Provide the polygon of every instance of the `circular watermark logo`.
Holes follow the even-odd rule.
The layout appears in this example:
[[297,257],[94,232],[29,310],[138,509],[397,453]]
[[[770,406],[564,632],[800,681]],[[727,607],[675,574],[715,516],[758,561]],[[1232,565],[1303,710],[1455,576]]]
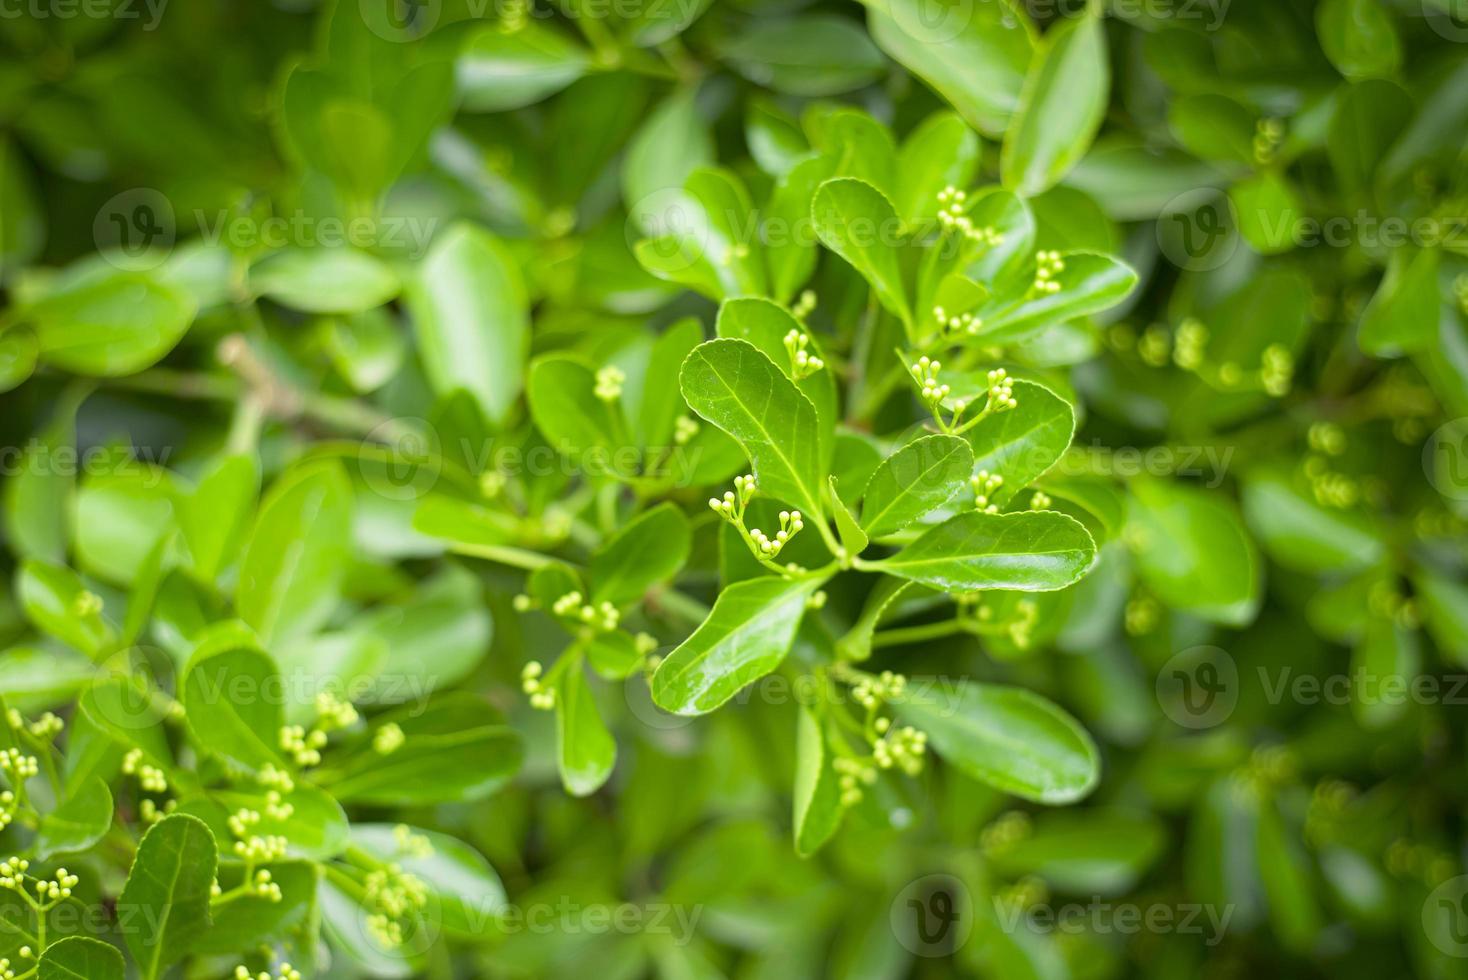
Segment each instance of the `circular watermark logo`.
[[[914,0],[914,2],[897,4],[890,13],[900,29],[906,34],[927,44],[941,44],[953,40],[967,30],[975,15],[975,0]],[[1019,25],[1009,9],[1003,9],[1000,19],[1014,22],[1002,24],[1007,27]]]
[[385,421],[373,429],[363,442],[357,456],[358,469],[364,483],[375,493],[390,500],[403,501],[418,499],[426,494],[436,485],[442,469],[442,446],[437,431],[426,420],[415,418],[399,418]]
[[1444,39],[1457,43],[1468,42],[1468,0],[1421,0],[1421,11],[1430,28]]
[[158,727],[169,714],[169,699],[158,690],[154,678],[166,671],[167,653],[157,648],[138,646],[119,651],[98,665],[80,699],[83,709],[94,716],[94,722],[115,730],[138,731]]
[[1177,267],[1191,271],[1210,271],[1224,266],[1236,253],[1241,240],[1236,211],[1227,193],[1214,188],[1199,188],[1176,196],[1165,204],[1156,222],[1157,242],[1163,254]]
[[631,714],[651,730],[658,731],[672,731],[686,728],[697,719],[692,716],[679,715],[665,711],[652,700],[649,679],[639,671],[626,679],[623,684],[624,699]]
[[926,876],[911,882],[897,894],[889,910],[889,921],[894,934],[900,944],[915,955],[927,958],[939,958],[951,955],[967,943],[974,928],[974,914],[971,894],[963,882],[953,875],[939,873]]
[[1192,647],[1175,655],[1164,664],[1156,680],[1156,696],[1165,715],[1179,726],[1192,729],[1206,729],[1222,724],[1231,715],[1237,704],[1240,683],[1236,663],[1230,654],[1220,648],[1206,645]]
[[1458,501],[1468,500],[1468,417],[1461,417],[1450,421],[1439,427],[1425,443],[1423,455],[1423,467],[1429,482],[1444,497]]
[[99,253],[112,265],[129,270],[144,271],[161,265],[170,255],[176,240],[177,231],[174,210],[170,201],[158,190],[151,188],[133,188],[114,195],[98,211],[93,224],[94,242]]
[[1421,914],[1423,929],[1432,945],[1446,955],[1459,958],[1468,958],[1468,875],[1459,875],[1440,884],[1429,894],[1424,902]]
[[358,0],[359,12],[369,31],[380,38],[393,43],[405,43],[417,40],[429,33],[437,25],[442,13],[442,0]]
[[644,196],[630,208],[626,224],[626,236],[629,247],[648,257],[661,269],[676,272],[687,270],[706,257],[711,238],[707,218],[701,205],[680,188],[666,188]]

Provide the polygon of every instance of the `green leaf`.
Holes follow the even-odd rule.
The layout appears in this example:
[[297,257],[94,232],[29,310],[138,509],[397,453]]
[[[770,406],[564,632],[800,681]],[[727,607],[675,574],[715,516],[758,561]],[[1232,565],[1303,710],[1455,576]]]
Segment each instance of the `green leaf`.
[[444,833],[407,826],[407,833],[428,843],[427,852],[402,849],[403,823],[357,823],[352,826],[352,844],[381,861],[395,863],[424,883],[437,896],[433,906],[443,928],[453,934],[467,936],[493,934],[499,921],[496,916],[508,905],[504,887],[494,869],[473,847]]
[[1393,81],[1369,79],[1346,87],[1339,97],[1328,130],[1326,147],[1335,175],[1347,193],[1360,194],[1370,188],[1375,179],[1379,165],[1412,118],[1415,109],[1411,96]]
[[1109,58],[1103,21],[1090,10],[1078,17],[1063,19],[1046,34],[1027,78],[1015,120],[1005,134],[1001,167],[1005,186],[1032,197],[1060,181],[1087,152],[1105,116],[1110,86]]
[[189,815],[169,815],[147,830],[139,845],[130,871],[117,902],[117,915],[128,947],[145,980],[157,980],[164,968],[185,954],[190,939],[211,925],[210,890],[216,874],[217,852],[214,837],[203,822]]
[[776,669],[789,651],[811,595],[821,586],[821,578],[807,577],[798,579],[762,578],[735,583],[721,592],[709,617],[687,640],[664,658],[651,681],[653,702],[665,710],[680,715],[701,715],[717,709],[746,685]]
[[[504,724],[487,702],[466,692],[437,697],[426,710],[415,703],[373,718],[372,730],[351,756],[331,768],[322,783],[341,803],[386,806],[408,806],[480,799],[493,793],[519,770],[524,752],[519,735]],[[397,725],[405,736],[400,746],[385,754],[374,748],[375,734],[388,724]]]
[[260,488],[260,465],[253,453],[221,457],[202,477],[193,493],[178,503],[178,522],[191,558],[191,569],[201,582],[211,583],[236,555],[244,539]]
[[532,417],[546,440],[562,453],[585,453],[589,450],[619,448],[626,442],[620,435],[625,424],[619,417],[621,404],[596,398],[595,370],[575,355],[555,354],[537,358],[532,362],[527,387],[527,396]]
[[504,245],[492,234],[468,223],[455,225],[436,239],[424,261],[409,280],[406,297],[426,374],[435,392],[444,397],[459,389],[469,390],[492,425],[504,426],[516,405],[523,383],[530,338],[529,301],[520,269]]
[[579,662],[573,662],[560,676],[556,686],[556,697],[558,764],[563,786],[574,796],[587,796],[599,789],[610,776],[616,760],[616,744],[596,708],[584,673]]
[[23,611],[37,628],[95,659],[109,650],[116,638],[116,632],[86,597],[90,594],[79,577],[70,568],[28,559],[18,571],[16,591]]
[[1336,69],[1349,78],[1394,75],[1402,62],[1402,48],[1393,17],[1378,0],[1325,0],[1316,9],[1316,23],[1321,47]]
[[1310,573],[1355,571],[1376,565],[1386,554],[1386,544],[1368,515],[1360,510],[1345,510],[1323,506],[1294,487],[1286,474],[1274,469],[1247,474],[1243,482],[1242,505],[1248,524],[1270,556],[1284,567]]
[[984,0],[941,6],[922,0],[871,0],[867,3],[869,29],[875,41],[886,53],[931,86],[980,132],[993,137],[1002,135],[1018,106],[1035,45],[1034,32],[1027,14],[1006,0]]
[[847,18],[828,15],[805,15],[788,19],[756,18],[744,32],[723,41],[718,48],[720,55],[749,81],[795,96],[829,96],[857,89],[877,79],[885,70],[885,61],[864,30]]
[[[806,328],[783,307],[766,299],[756,298],[730,299],[721,304],[716,321],[716,331],[719,337],[746,340],[757,348],[795,382],[797,389],[809,399],[815,408],[820,421],[821,451],[822,459],[829,459],[835,428],[839,415],[839,405],[834,371],[827,367],[796,381],[794,360],[784,341],[791,331],[808,334]],[[827,355],[816,337],[810,337],[809,356],[825,359]]]
[[1129,296],[1139,281],[1138,273],[1125,263],[1110,256],[1082,252],[1061,254],[1065,266],[1053,279],[1061,285],[1059,291],[1024,301],[1011,308],[980,307],[978,311],[984,323],[980,336],[984,343],[1003,345],[1028,340],[1045,327],[1105,311],[1117,305]]
[[1068,714],[1044,698],[1027,690],[959,681],[955,685],[940,678],[911,678],[905,695],[895,704],[898,715],[907,723],[926,733],[933,750],[962,772],[1000,790],[1031,801],[1051,805],[1071,804],[1088,795],[1100,779],[1100,760],[1096,746],[1084,729]]
[[193,300],[184,293],[143,273],[117,272],[100,278],[92,277],[74,287],[49,295],[19,312],[22,319],[34,329],[42,362],[76,374],[109,377],[131,374],[153,365],[176,346],[197,313]]
[[712,135],[696,104],[694,89],[688,88],[673,94],[657,109],[652,112],[629,144],[621,170],[624,205],[635,222],[645,215],[658,216],[679,197],[687,179],[696,169],[712,164],[715,159]]
[[518,108],[538,102],[568,86],[590,69],[589,52],[558,31],[532,19],[515,32],[506,32],[496,24],[487,24],[468,38],[456,62],[455,75],[464,110],[474,112],[498,112]]
[[862,661],[871,657],[873,636],[885,613],[901,598],[911,590],[918,588],[913,583],[892,577],[880,577],[868,596],[856,621],[848,632],[837,641],[836,648],[838,654],[843,660]]
[[819,254],[816,241],[809,233],[808,226],[813,198],[821,183],[833,176],[837,162],[828,154],[814,154],[801,159],[779,178],[765,208],[762,218],[762,239],[769,272],[769,294],[777,301],[787,303],[809,279]]
[[301,465],[276,481],[264,498],[241,562],[235,607],[243,620],[255,628],[266,644],[311,632],[323,625],[336,606],[351,551],[351,485],[340,465],[332,460]]
[[819,850],[838,829],[843,815],[837,775],[828,763],[824,737],[819,719],[803,705],[798,714],[796,737],[796,767],[793,794],[793,825],[795,849],[800,856],[807,857]]
[[290,807],[284,817],[271,814],[269,791],[262,788],[248,792],[237,790],[211,792],[209,799],[221,805],[226,813],[234,813],[243,807],[260,812],[261,818],[252,832],[263,835],[278,835],[288,839],[288,853],[294,856],[323,861],[341,854],[348,845],[349,823],[342,806],[327,792],[303,781],[297,781],[292,790],[280,793],[280,805]]
[[918,226],[935,221],[939,207],[938,195],[947,187],[965,188],[969,186],[978,167],[981,149],[980,139],[961,117],[951,112],[943,111],[929,115],[903,142],[898,158],[898,192],[894,201],[898,213],[911,225]]
[[970,510],[930,529],[891,558],[870,564],[872,568],[956,594],[992,589],[1024,591],[1055,591],[1075,583],[1088,571],[1096,555],[1095,543],[1083,525],[1068,516],[1053,512],[1022,512],[994,515]]
[[1423,351],[1437,345],[1443,303],[1438,283],[1439,251],[1435,248],[1424,248],[1413,254],[1407,249],[1394,249],[1387,273],[1362,316],[1359,335],[1360,347],[1368,353],[1380,357]]
[[826,474],[819,437],[819,426],[815,407],[770,359],[747,341],[719,338],[696,347],[682,366],[680,382],[685,399],[694,411],[736,439],[749,456],[760,491],[796,507],[817,520],[822,520],[821,489]]
[[125,971],[122,954],[114,947],[98,940],[80,936],[68,936],[47,946],[39,959],[37,973],[39,980],[123,980]]
[[62,453],[75,453],[75,416],[84,394],[73,388],[57,400],[48,426],[26,443],[15,463],[16,470],[4,480],[4,530],[13,552],[18,556],[62,563],[66,558],[73,513],[72,507],[75,489],[75,468],[61,465]]
[[1003,507],[1059,461],[1070,446],[1076,426],[1075,410],[1067,401],[1042,385],[1017,379],[1011,387],[1018,405],[1013,409],[989,416],[967,433],[966,438],[973,448],[973,470],[1001,476],[1004,482],[989,495],[990,503]]
[[1404,697],[1396,692],[1412,692],[1422,666],[1419,633],[1397,623],[1393,617],[1374,614],[1368,618],[1363,636],[1353,651],[1350,666],[1351,677],[1363,679],[1351,685],[1352,713],[1360,725],[1367,730],[1379,731],[1390,727],[1412,711],[1415,703],[1412,697]]
[[691,549],[691,533],[687,518],[672,503],[664,503],[645,512],[622,528],[592,556],[588,572],[592,587],[591,597],[594,602],[607,601],[619,606],[639,599],[654,585],[670,581],[687,560]]
[[1440,651],[1456,665],[1468,664],[1468,586],[1424,567],[1413,578],[1414,591],[1421,607],[1426,628]]
[[832,476],[829,480],[829,506],[835,520],[839,540],[846,557],[853,557],[862,553],[869,544],[869,537],[860,524],[855,516],[839,496],[836,477]]
[[85,851],[98,842],[111,828],[113,816],[113,799],[106,783],[100,777],[92,776],[42,819],[33,845],[36,859],[43,860],[60,853],[73,853]]
[[363,617],[358,627],[362,636],[382,642],[385,652],[376,674],[380,677],[367,699],[375,703],[399,703],[422,697],[429,690],[453,685],[471,673],[490,648],[494,633],[494,621],[484,604],[483,586],[479,578],[464,568],[449,567],[429,579],[422,580],[414,592],[401,603],[382,606]]
[[816,232],[823,244],[855,268],[870,285],[884,307],[907,323],[912,317],[898,256],[902,225],[891,203],[871,184],[852,178],[838,178],[821,183],[812,202],[812,218]]
[[1092,809],[1071,812],[1059,811],[1038,813],[1028,834],[1018,839],[1002,841],[986,851],[986,857],[1003,875],[1017,879],[1029,875],[1039,875],[1050,887],[1066,892],[1105,895],[1123,894],[1130,891],[1162,854],[1167,841],[1163,823],[1151,814],[1118,809]]
[[1219,495],[1159,479],[1139,479],[1132,482],[1126,534],[1141,578],[1161,601],[1211,621],[1238,626],[1252,622],[1262,597],[1261,568],[1254,546],[1235,509]]
[[289,248],[267,256],[249,269],[249,286],[254,293],[293,309],[314,313],[351,314],[379,307],[397,297],[402,285],[398,275],[387,265],[367,253],[349,248]]
[[10,391],[29,379],[34,372],[39,358],[39,342],[34,331],[25,327],[17,327],[0,333],[0,393]]
[[1288,180],[1276,172],[1266,171],[1234,184],[1229,192],[1240,233],[1253,249],[1263,255],[1283,254],[1295,248],[1296,233],[1303,216],[1303,208]]
[[384,309],[378,308],[347,316],[334,317],[320,321],[319,332],[321,343],[337,372],[359,394],[378,390],[400,371],[406,352],[407,345],[394,316]]
[[[280,887],[283,898],[279,902],[246,897],[213,907],[213,926],[192,938],[188,951],[197,956],[221,956],[238,958],[241,951],[269,944],[268,940],[285,936],[292,931],[305,932],[313,927],[309,920],[319,882],[320,871],[314,863],[302,861],[273,862],[267,869],[273,883]],[[243,883],[244,866],[227,864],[220,867],[220,886],[227,892]],[[291,956],[292,963],[302,962],[282,948],[278,956]]]
[[124,457],[118,457],[116,470],[88,475],[81,484],[76,499],[75,553],[78,566],[84,572],[99,579],[131,587],[161,538],[174,526],[176,481],[168,471]]
[[280,692],[285,689],[274,662],[267,654],[247,642],[240,630],[226,627],[208,632],[190,659],[182,679],[181,698],[190,730],[200,748],[250,772],[268,765],[281,766],[275,743],[283,721]]
[[731,172],[716,168],[697,168],[686,178],[682,195],[655,195],[643,201],[634,212],[635,219],[655,237],[637,244],[636,255],[646,269],[660,278],[687,285],[715,299],[737,296],[760,296],[766,292],[765,265],[761,247],[752,232],[753,203],[741,181]]
[[945,504],[966,484],[973,470],[973,452],[962,438],[946,435],[935,435],[916,440],[903,447],[883,461],[872,475],[863,494],[861,525],[872,538],[881,538],[904,529]]

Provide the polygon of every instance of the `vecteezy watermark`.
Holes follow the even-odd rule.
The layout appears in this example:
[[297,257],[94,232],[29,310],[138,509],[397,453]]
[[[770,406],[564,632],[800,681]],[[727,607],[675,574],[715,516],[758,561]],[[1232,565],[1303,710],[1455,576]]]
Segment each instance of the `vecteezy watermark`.
[[1432,945],[1445,955],[1457,958],[1468,958],[1468,875],[1459,875],[1440,884],[1429,893],[1422,906],[1421,920],[1424,931]]
[[21,446],[0,446],[0,477],[33,476],[89,477],[110,476],[136,479],[138,486],[144,489],[155,489],[167,476],[165,466],[172,453],[172,447],[131,447],[126,451],[118,451],[115,447],[97,446],[79,448],[69,445],[53,445],[37,439],[31,439]]
[[1156,237],[1161,252],[1178,268],[1193,271],[1210,271],[1222,267],[1235,255],[1242,239],[1237,213],[1227,193],[1219,188],[1208,187],[1190,190],[1171,199],[1163,206],[1156,223]]
[[1434,32],[1445,39],[1457,43],[1468,42],[1468,0],[1420,0],[1420,9],[1423,17]]
[[968,942],[974,927],[974,910],[971,894],[965,884],[953,875],[939,873],[928,875],[911,882],[896,895],[889,909],[889,924],[899,943],[912,954],[927,958],[939,958],[952,955]]
[[1207,488],[1214,489],[1223,483],[1236,451],[1234,446],[1155,446],[1146,448],[1105,446],[1096,440],[1089,446],[1075,446],[1056,464],[1055,473],[1064,476],[1102,475],[1123,478],[1130,478],[1142,475],[1187,477],[1200,479]]
[[1232,656],[1220,648],[1203,645],[1183,650],[1168,660],[1163,666],[1156,679],[1156,696],[1165,715],[1180,726],[1192,729],[1209,729],[1227,720],[1237,705],[1240,683],[1236,664]]
[[[1212,33],[1221,28],[1233,0],[1105,0],[1103,6],[1107,13],[1122,20],[1148,22],[1198,22],[1205,32]],[[1088,0],[1026,0],[1024,7],[1036,19],[1042,21],[1083,15],[1089,6]]]
[[1423,467],[1429,482],[1444,497],[1458,501],[1468,500],[1468,416],[1452,420],[1439,427],[1426,442],[1423,453]]
[[[279,214],[255,214],[236,211],[195,209],[186,215],[204,244],[244,252],[298,248],[349,248],[390,251],[414,260],[426,253],[439,224],[439,218],[399,215],[343,217],[313,214],[300,210]],[[104,203],[95,216],[93,226],[94,244],[106,260],[122,268],[137,270],[155,268],[171,256],[179,235],[179,217],[170,200],[155,188],[139,187],[120,192]]]
[[435,488],[449,465],[460,473],[480,474],[480,486],[487,496],[495,495],[509,477],[582,476],[616,479],[623,482],[648,481],[679,487],[692,486],[705,450],[695,442],[662,446],[574,446],[563,442],[520,445],[465,437],[444,441],[430,423],[420,418],[397,418],[381,422],[360,444],[356,462],[363,481],[372,490],[385,498],[402,501],[421,498]]
[[46,19],[65,20],[85,19],[96,20],[140,21],[142,31],[154,31],[158,26],[169,0],[0,0],[0,21],[24,18],[40,20]]
[[1223,940],[1236,909],[1233,904],[1219,906],[1203,903],[1168,903],[1156,902],[1144,905],[1125,902],[1109,902],[1097,896],[1085,902],[1071,902],[1055,905],[1045,902],[1023,903],[997,896],[993,900],[995,916],[1001,929],[1009,933],[1024,931],[1040,934],[1095,935],[1177,934],[1201,937],[1204,946],[1213,947]]

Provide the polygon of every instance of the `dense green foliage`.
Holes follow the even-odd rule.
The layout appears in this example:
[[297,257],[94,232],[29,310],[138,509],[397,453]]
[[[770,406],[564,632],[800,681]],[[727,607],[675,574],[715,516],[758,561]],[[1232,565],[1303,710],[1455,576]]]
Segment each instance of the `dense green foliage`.
[[5,977],[902,977],[1468,976],[1464,758],[1468,682],[1468,24],[1452,0],[620,0],[300,0],[243,3],[32,0],[0,8],[0,972]]

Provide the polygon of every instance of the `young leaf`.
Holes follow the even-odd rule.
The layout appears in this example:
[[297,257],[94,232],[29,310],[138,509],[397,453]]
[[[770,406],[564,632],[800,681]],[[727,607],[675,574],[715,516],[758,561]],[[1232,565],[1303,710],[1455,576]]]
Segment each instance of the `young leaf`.
[[902,225],[891,203],[873,185],[854,178],[836,178],[820,185],[812,202],[812,218],[816,232],[823,244],[850,264],[870,285],[883,306],[906,323],[910,323],[912,315],[898,255]]
[[1100,758],[1093,740],[1073,718],[1044,698],[1027,690],[959,681],[955,690],[937,678],[913,679],[896,708],[903,720],[926,733],[934,750],[962,772],[1000,790],[1031,801],[1052,805],[1072,803],[1087,796],[1100,778]]
[[611,449],[623,446],[617,414],[622,406],[595,397],[596,379],[592,368],[576,356],[556,354],[538,358],[531,364],[527,393],[531,413],[537,426],[548,441],[561,452],[583,452],[594,448]]
[[571,84],[590,68],[590,54],[557,30],[532,19],[512,33],[502,30],[500,25],[487,23],[468,38],[455,65],[457,85],[467,112],[497,112],[519,108],[538,102]]
[[393,269],[367,253],[348,248],[290,248],[268,256],[250,268],[249,285],[255,293],[293,309],[314,313],[351,314],[379,307],[395,298],[401,289],[401,281]]
[[596,708],[584,673],[579,663],[573,663],[561,676],[556,688],[558,764],[563,786],[574,796],[587,796],[599,789],[609,777],[616,761],[616,744]]
[[1127,541],[1131,544],[1138,571],[1150,589],[1163,601],[1212,621],[1238,626],[1252,622],[1260,603],[1262,587],[1258,558],[1253,544],[1235,509],[1216,495],[1158,479],[1134,480],[1128,511]]
[[681,715],[703,715],[721,706],[747,684],[773,671],[788,653],[811,595],[820,587],[822,579],[814,577],[788,579],[767,577],[740,582],[723,590],[708,618],[690,637],[662,661],[651,681],[653,701],[664,710]]
[[489,232],[469,224],[457,224],[437,238],[421,266],[409,280],[406,297],[424,367],[433,388],[441,396],[462,388],[470,392],[492,425],[504,426],[517,403],[522,386],[529,345],[529,301],[519,267],[503,244]]
[[949,501],[973,472],[973,452],[963,439],[947,435],[934,435],[915,440],[897,451],[879,465],[866,486],[862,508],[861,525],[872,538],[880,538],[904,529]]
[[1059,590],[1077,582],[1090,568],[1096,553],[1095,543],[1083,525],[1066,515],[1050,511],[992,514],[970,510],[930,529],[891,558],[873,563],[869,567],[949,592],[962,593],[993,589],[1033,592]]
[[341,466],[333,460],[304,464],[277,480],[263,500],[241,563],[236,603],[239,614],[268,643],[306,634],[321,626],[334,610],[350,554],[351,486]]
[[1035,196],[1054,185],[1086,154],[1104,118],[1109,96],[1110,76],[1105,30],[1100,16],[1089,10],[1080,16],[1063,19],[1046,34],[1026,82],[1016,118],[1004,137],[1002,168],[1005,185],[1026,196]]
[[848,18],[825,15],[808,15],[785,20],[756,18],[744,32],[725,41],[720,47],[720,54],[750,81],[788,94],[804,96],[829,96],[859,88],[877,79],[884,70],[885,62],[865,31]]
[[108,943],[82,936],[68,936],[55,942],[45,948],[37,963],[37,980],[123,980],[125,973],[123,957],[117,949]]
[[204,583],[212,583],[235,554],[244,538],[260,487],[260,465],[253,453],[221,457],[206,473],[193,494],[180,501],[178,507],[178,522],[190,555],[192,572]]
[[796,853],[806,858],[819,850],[838,829],[843,813],[837,775],[828,762],[825,742],[819,719],[803,705],[798,712],[796,739],[796,769],[793,796],[793,827]]
[[197,313],[194,301],[186,294],[143,273],[118,272],[45,297],[18,313],[34,330],[42,362],[80,375],[112,377],[135,373],[156,363],[178,343]]
[[593,555],[589,568],[593,602],[607,601],[619,606],[639,599],[651,586],[671,579],[685,563],[691,549],[691,534],[687,518],[672,503],[665,503],[647,511],[625,526]]
[[826,474],[821,454],[818,417],[814,406],[770,359],[745,340],[718,339],[696,347],[684,363],[679,379],[685,399],[694,411],[738,440],[751,460],[759,490],[800,509],[820,521],[822,485]]
[[217,851],[214,838],[204,822],[192,816],[176,814],[164,818],[144,833],[117,903],[118,919],[128,924],[123,936],[145,980],[157,980],[168,965],[185,955],[190,939],[211,925],[210,892],[216,873]]
[[31,560],[23,563],[18,574],[16,591],[22,607],[27,616],[38,629],[59,639],[95,659],[108,650],[115,640],[115,631],[103,617],[99,599],[87,590],[79,577],[70,568]]
[[1041,476],[1060,460],[1070,445],[1076,425],[1075,412],[1069,403],[1046,387],[1032,382],[1015,380],[1012,390],[1018,403],[1017,408],[989,416],[965,435],[974,449],[973,469],[1003,477],[1004,482],[988,495],[991,503],[1003,507],[1023,489]]
[[239,630],[226,627],[210,633],[193,654],[183,676],[181,696],[190,730],[201,747],[229,762],[253,771],[268,765],[281,765],[275,743],[283,720],[278,692],[282,686],[275,664],[267,654],[249,644]]
[[73,853],[87,850],[103,837],[113,825],[113,799],[107,784],[100,778],[92,775],[81,786],[42,818],[33,846],[37,859],[44,859],[60,853]]
[[938,7],[923,0],[867,0],[869,26],[874,40],[885,52],[931,86],[980,132],[993,137],[1002,135],[1018,106],[1035,45],[1033,24],[1022,8],[1008,0],[984,0]]
[[837,527],[838,537],[846,556],[853,557],[862,553],[869,544],[869,536],[863,529],[855,516],[841,499],[838,492],[836,479],[833,475],[829,480],[829,506]]

